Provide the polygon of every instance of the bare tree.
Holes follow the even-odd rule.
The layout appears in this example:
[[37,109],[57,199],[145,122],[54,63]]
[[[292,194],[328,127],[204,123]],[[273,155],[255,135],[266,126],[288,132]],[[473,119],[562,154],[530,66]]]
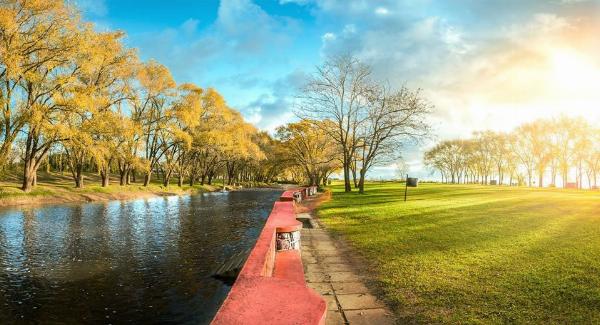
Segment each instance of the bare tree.
[[397,160],[396,164],[396,168],[395,172],[398,179],[401,180],[405,178],[409,171],[410,170],[408,165],[401,157]]
[[381,87],[373,92],[369,99],[366,117],[361,128],[359,147],[362,162],[360,170],[359,186],[359,193],[364,193],[364,184],[366,174],[371,167],[381,161],[394,159],[393,155],[397,153],[397,149],[403,141],[410,140],[416,141],[428,134],[430,127],[425,121],[425,117],[430,111],[430,106],[422,97],[419,91],[411,91],[405,87],[393,92],[387,87]]
[[301,118],[311,120],[330,120],[335,124],[335,128],[323,130],[332,137],[339,146],[342,153],[342,164],[344,176],[345,191],[349,193],[352,189],[350,179],[351,164],[358,145],[359,138],[358,136],[359,128],[365,118],[364,114],[369,95],[373,93],[373,86],[370,78],[371,74],[371,69],[357,59],[348,55],[344,55],[330,58],[317,68],[315,73],[307,82],[299,96],[299,106],[295,112]]

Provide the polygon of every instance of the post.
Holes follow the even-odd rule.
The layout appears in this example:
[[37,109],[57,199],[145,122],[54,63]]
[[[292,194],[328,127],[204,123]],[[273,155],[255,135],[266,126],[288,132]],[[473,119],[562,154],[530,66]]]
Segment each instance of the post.
[[404,202],[408,201],[407,200],[407,196],[408,182],[408,174],[406,175],[405,186],[405,191]]

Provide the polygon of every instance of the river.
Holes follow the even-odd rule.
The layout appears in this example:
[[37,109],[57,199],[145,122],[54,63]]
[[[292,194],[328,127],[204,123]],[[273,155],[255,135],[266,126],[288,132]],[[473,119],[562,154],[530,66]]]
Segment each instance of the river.
[[210,322],[231,287],[211,276],[213,270],[233,254],[252,247],[281,191],[273,190],[247,190],[225,193],[211,193],[189,196],[175,196],[127,201],[113,201],[105,203],[68,204],[28,208],[0,210],[0,324],[120,324],[124,323],[147,324],[200,324]]

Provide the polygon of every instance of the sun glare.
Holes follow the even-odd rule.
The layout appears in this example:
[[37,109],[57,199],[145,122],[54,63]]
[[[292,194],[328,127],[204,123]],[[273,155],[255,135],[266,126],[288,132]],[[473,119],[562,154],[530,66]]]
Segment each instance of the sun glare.
[[590,59],[574,51],[570,50],[560,49],[553,52],[551,56],[552,73],[555,83],[565,91],[569,92],[573,91],[578,92],[590,89],[600,81],[600,71],[598,67],[592,63]]
[[549,78],[548,82],[552,84],[551,90],[554,92],[550,96],[563,98],[561,106],[568,105],[568,113],[579,115],[592,121],[598,117],[598,112],[600,109],[600,93],[597,88],[600,83],[600,68],[588,57],[575,51],[568,49],[557,49],[551,52],[549,63],[550,63]]

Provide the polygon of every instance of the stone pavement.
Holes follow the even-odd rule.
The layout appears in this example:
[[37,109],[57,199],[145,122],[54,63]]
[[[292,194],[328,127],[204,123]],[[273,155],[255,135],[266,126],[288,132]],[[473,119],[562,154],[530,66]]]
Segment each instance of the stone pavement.
[[389,310],[369,292],[360,276],[354,272],[351,266],[344,256],[345,251],[331,239],[326,230],[322,229],[308,213],[301,213],[296,216],[301,219],[307,219],[314,228],[303,228],[301,235],[301,251],[306,280],[308,285],[324,297],[328,304],[326,324],[374,324],[383,325],[395,323],[394,318]]

